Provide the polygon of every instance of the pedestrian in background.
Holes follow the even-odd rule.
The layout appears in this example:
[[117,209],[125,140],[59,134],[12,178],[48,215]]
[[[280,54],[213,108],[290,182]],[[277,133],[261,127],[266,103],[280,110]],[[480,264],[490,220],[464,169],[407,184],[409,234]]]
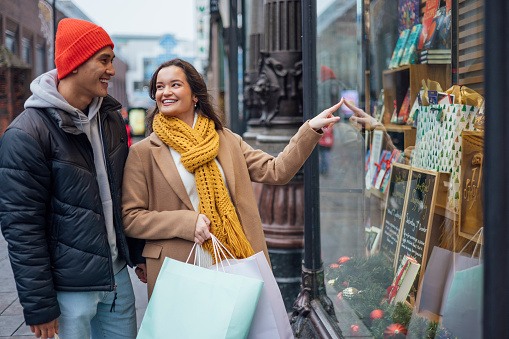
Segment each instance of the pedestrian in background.
[[127,242],[123,231],[120,207],[123,170],[128,151],[126,130],[120,112],[121,104],[107,94],[108,83],[115,72],[112,62],[115,56],[113,50],[114,45],[109,36],[102,28],[86,21],[71,19],[62,19],[58,26],[55,44],[55,59],[56,69],[41,75],[31,83],[32,96],[25,102],[25,110],[13,121],[0,140],[0,218],[3,235],[8,243],[9,255],[26,323],[38,338],[51,338],[58,332],[64,339],[117,338],[136,338],[136,317],[133,291],[126,264],[131,264]]
[[152,133],[145,139],[132,146],[124,172],[122,209],[125,231],[128,236],[147,240],[142,256],[147,258],[146,267],[138,267],[137,272],[141,280],[147,280],[149,299],[165,256],[185,262],[194,243],[203,244],[208,260],[202,260],[201,265],[206,267],[213,264],[211,238],[210,233],[214,234],[236,258],[245,258],[262,250],[270,263],[256,200],[251,185],[251,181],[274,185],[287,183],[302,166],[322,135],[321,127],[331,126],[340,119],[332,115],[342,102],[304,123],[281,154],[276,157],[252,148],[238,135],[223,127],[221,120],[211,104],[205,82],[193,66],[187,62],[179,59],[174,59],[162,64],[155,72],[150,83],[150,97],[156,101],[156,106],[147,118],[147,126]]
[[333,127],[329,128],[323,128],[323,137],[319,140],[318,144],[319,148],[319,170],[320,174],[328,175],[329,170],[331,155],[331,150],[334,144]]

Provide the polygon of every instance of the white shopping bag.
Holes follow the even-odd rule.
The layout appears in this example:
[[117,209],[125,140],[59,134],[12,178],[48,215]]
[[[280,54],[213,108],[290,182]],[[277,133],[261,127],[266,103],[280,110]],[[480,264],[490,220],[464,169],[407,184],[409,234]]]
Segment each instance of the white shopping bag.
[[[261,292],[257,307],[255,311],[248,336],[248,339],[275,339],[279,338],[284,339],[294,338],[293,333],[280,291],[263,251],[244,259],[227,259],[209,268],[214,270],[218,269],[224,272],[256,279],[263,280],[264,284]],[[223,254],[225,249],[223,248]]]

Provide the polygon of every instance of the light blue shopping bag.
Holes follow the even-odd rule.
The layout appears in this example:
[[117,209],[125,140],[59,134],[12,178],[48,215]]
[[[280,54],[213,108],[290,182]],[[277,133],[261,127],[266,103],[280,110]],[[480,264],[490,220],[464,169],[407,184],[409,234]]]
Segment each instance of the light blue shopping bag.
[[482,319],[483,285],[483,264],[471,268],[456,272],[452,282],[445,309],[443,319],[443,326],[449,330],[455,337],[462,338],[482,338]]
[[243,276],[230,274],[185,263],[169,258],[165,258],[142,322],[137,339],[171,338],[188,339],[205,338],[230,338],[234,339],[247,337],[263,285],[262,281]]

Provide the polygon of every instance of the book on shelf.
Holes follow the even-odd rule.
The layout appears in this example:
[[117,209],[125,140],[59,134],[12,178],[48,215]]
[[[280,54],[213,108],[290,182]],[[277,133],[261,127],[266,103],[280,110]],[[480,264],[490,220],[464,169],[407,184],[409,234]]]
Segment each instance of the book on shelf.
[[445,55],[426,55],[419,58],[420,63],[421,62],[427,60],[451,60],[451,55],[447,55],[443,54]]
[[432,59],[428,60],[428,59],[420,61],[421,64],[451,64],[451,59],[449,58],[447,59]]
[[422,63],[423,61],[430,60],[434,60],[449,61],[450,63],[451,59],[451,56],[426,56],[428,57],[423,57],[418,60]]
[[398,33],[399,33],[406,29],[410,29],[414,25],[419,23],[419,0],[399,0],[398,7]]
[[394,304],[405,301],[409,293],[421,266],[415,259],[405,254],[399,265],[394,278],[392,284],[387,290],[387,296],[389,304]]
[[387,191],[388,185],[390,178],[392,169],[392,165],[393,163],[398,161],[401,151],[395,148],[392,152],[391,157],[388,161],[385,174],[380,186],[379,190],[386,195]]
[[423,93],[423,90],[421,90],[418,94],[410,110],[409,117],[407,120],[407,125],[414,126],[416,127],[418,117],[419,109],[420,104],[419,103],[421,92]]
[[439,3],[439,0],[427,0],[426,2],[425,11],[423,17],[422,24],[423,26],[420,38],[419,40],[418,49],[423,49],[424,45],[424,41],[425,42],[428,35],[428,31],[430,26],[437,11]]
[[[438,48],[438,41],[441,40],[440,47],[445,48],[448,42],[447,35],[449,30],[445,28],[447,26],[446,19],[446,11],[445,7],[439,7],[428,29],[428,33],[425,41],[423,47],[426,49],[431,49]],[[448,26],[450,27],[450,22]]]
[[398,116],[398,124],[406,124],[407,118],[408,120],[410,105],[410,87],[407,91],[399,111]]
[[444,55],[448,56],[452,55],[451,49],[429,49],[427,50],[421,50],[419,53],[419,57],[435,55]]
[[410,29],[406,29],[401,32],[397,41],[396,46],[393,52],[391,60],[389,64],[389,69],[397,68],[398,67],[401,60],[406,43],[407,40],[410,33]]
[[417,46],[422,29],[422,24],[415,24],[412,28],[404,49],[403,55],[400,62],[400,66],[411,64],[416,64],[416,56]]
[[444,11],[442,24],[438,33],[437,48],[442,49],[451,48],[451,35],[452,19],[452,15],[450,5],[450,0],[449,2],[443,11]]

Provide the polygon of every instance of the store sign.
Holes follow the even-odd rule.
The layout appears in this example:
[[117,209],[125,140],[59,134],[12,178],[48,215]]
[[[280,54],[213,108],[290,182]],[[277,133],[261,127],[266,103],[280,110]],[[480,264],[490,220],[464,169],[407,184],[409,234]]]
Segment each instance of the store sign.
[[435,172],[413,168],[410,176],[411,178],[409,185],[406,210],[403,219],[402,229],[398,251],[398,265],[403,258],[405,254],[413,258],[425,268],[425,253],[427,249],[432,217],[434,212],[434,195],[437,181],[436,178],[437,173]]
[[381,253],[391,261],[394,263],[396,257],[401,229],[402,219],[405,212],[407,192],[409,175],[410,175],[410,167],[396,163],[394,162],[389,183],[389,189],[386,202],[386,206],[382,226],[382,235],[380,249]]
[[471,239],[483,225],[482,194],[482,179],[484,160],[483,152],[484,146],[484,132],[480,131],[463,131],[461,163],[461,169],[460,204],[460,210],[459,235]]
[[421,267],[419,274],[415,281],[415,288],[417,289],[433,247],[439,244],[440,227],[433,228],[433,220],[438,189],[437,172],[415,168],[400,164],[394,162],[389,184],[389,188],[383,222],[380,252],[393,262],[394,269],[400,266],[402,260],[405,255],[414,258]]

